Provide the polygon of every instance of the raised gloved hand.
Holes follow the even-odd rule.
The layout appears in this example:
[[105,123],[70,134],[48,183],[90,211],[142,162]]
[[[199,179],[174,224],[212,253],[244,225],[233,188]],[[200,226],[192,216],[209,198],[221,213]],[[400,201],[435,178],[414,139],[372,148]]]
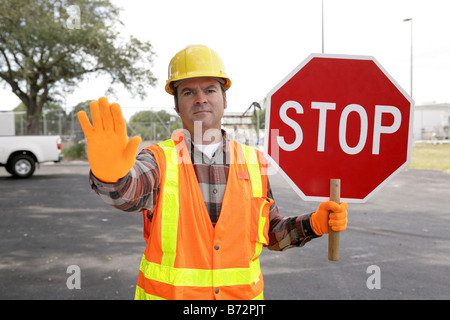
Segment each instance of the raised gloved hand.
[[347,224],[347,212],[348,204],[344,202],[339,204],[333,201],[328,201],[326,202],[322,202],[316,212],[312,214],[311,219],[312,226],[314,231],[317,235],[322,235],[329,232],[329,226],[331,226],[332,230],[337,232],[346,230]]
[[102,97],[97,101],[91,101],[90,106],[92,121],[92,126],[85,111],[80,111],[77,115],[81,126],[87,140],[87,150],[89,163],[93,174],[100,180],[107,183],[114,183],[126,175],[133,166],[135,162],[137,150],[142,138],[136,136],[128,140],[126,126],[119,104],[115,103],[110,105],[106,97]]

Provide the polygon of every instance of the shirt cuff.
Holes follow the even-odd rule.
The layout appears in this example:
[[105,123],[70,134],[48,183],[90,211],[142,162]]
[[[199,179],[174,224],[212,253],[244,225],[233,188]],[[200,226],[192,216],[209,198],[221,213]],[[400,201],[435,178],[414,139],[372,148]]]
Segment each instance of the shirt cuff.
[[89,174],[89,178],[91,185],[91,187],[96,189],[100,188],[103,190],[107,190],[107,189],[116,191],[118,189],[124,184],[130,174],[131,173],[127,173],[127,175],[119,180],[118,182],[114,183],[110,183],[104,182],[98,179],[92,172],[92,170],[90,170]]
[[311,217],[313,213],[309,213],[311,214],[306,214],[298,216],[295,223],[296,228],[297,232],[299,235],[303,235],[303,240],[298,246],[302,246],[311,240],[320,237],[314,231],[312,227],[311,221]]

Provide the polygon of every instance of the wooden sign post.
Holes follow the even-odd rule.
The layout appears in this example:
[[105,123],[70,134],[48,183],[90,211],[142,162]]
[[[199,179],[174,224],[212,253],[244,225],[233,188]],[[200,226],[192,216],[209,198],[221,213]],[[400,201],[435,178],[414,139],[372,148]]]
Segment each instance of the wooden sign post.
[[[328,259],[331,261],[339,261],[339,242],[340,238],[339,237],[340,233],[333,231],[331,227],[329,227],[329,231],[328,252]],[[330,179],[330,200],[340,204],[340,187],[341,183],[340,179]]]

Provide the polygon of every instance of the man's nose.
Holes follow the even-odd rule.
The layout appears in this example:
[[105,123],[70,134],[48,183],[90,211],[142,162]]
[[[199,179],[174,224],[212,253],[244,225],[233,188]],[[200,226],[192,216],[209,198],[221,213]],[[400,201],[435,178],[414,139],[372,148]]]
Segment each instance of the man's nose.
[[199,105],[207,103],[207,99],[205,94],[201,91],[199,90],[196,96],[195,104]]

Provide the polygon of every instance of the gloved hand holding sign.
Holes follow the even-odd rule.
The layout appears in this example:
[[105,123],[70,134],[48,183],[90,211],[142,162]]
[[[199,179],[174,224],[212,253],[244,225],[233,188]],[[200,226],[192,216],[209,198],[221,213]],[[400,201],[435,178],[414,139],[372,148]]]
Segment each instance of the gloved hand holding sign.
[[311,219],[312,225],[314,232],[318,235],[322,235],[329,232],[329,227],[331,227],[333,231],[339,232],[345,230],[347,225],[347,212],[348,204],[344,202],[339,204],[333,201],[325,201],[327,202],[322,202],[316,212],[312,214]]
[[92,126],[85,111],[80,111],[77,115],[81,126],[87,140],[87,150],[89,163],[93,174],[100,180],[107,183],[114,183],[126,175],[133,166],[136,159],[136,153],[139,145],[142,141],[140,137],[136,136],[128,140],[126,126],[119,104],[115,103],[110,105],[106,97],[102,97],[97,101],[91,101],[90,106],[92,121]]

